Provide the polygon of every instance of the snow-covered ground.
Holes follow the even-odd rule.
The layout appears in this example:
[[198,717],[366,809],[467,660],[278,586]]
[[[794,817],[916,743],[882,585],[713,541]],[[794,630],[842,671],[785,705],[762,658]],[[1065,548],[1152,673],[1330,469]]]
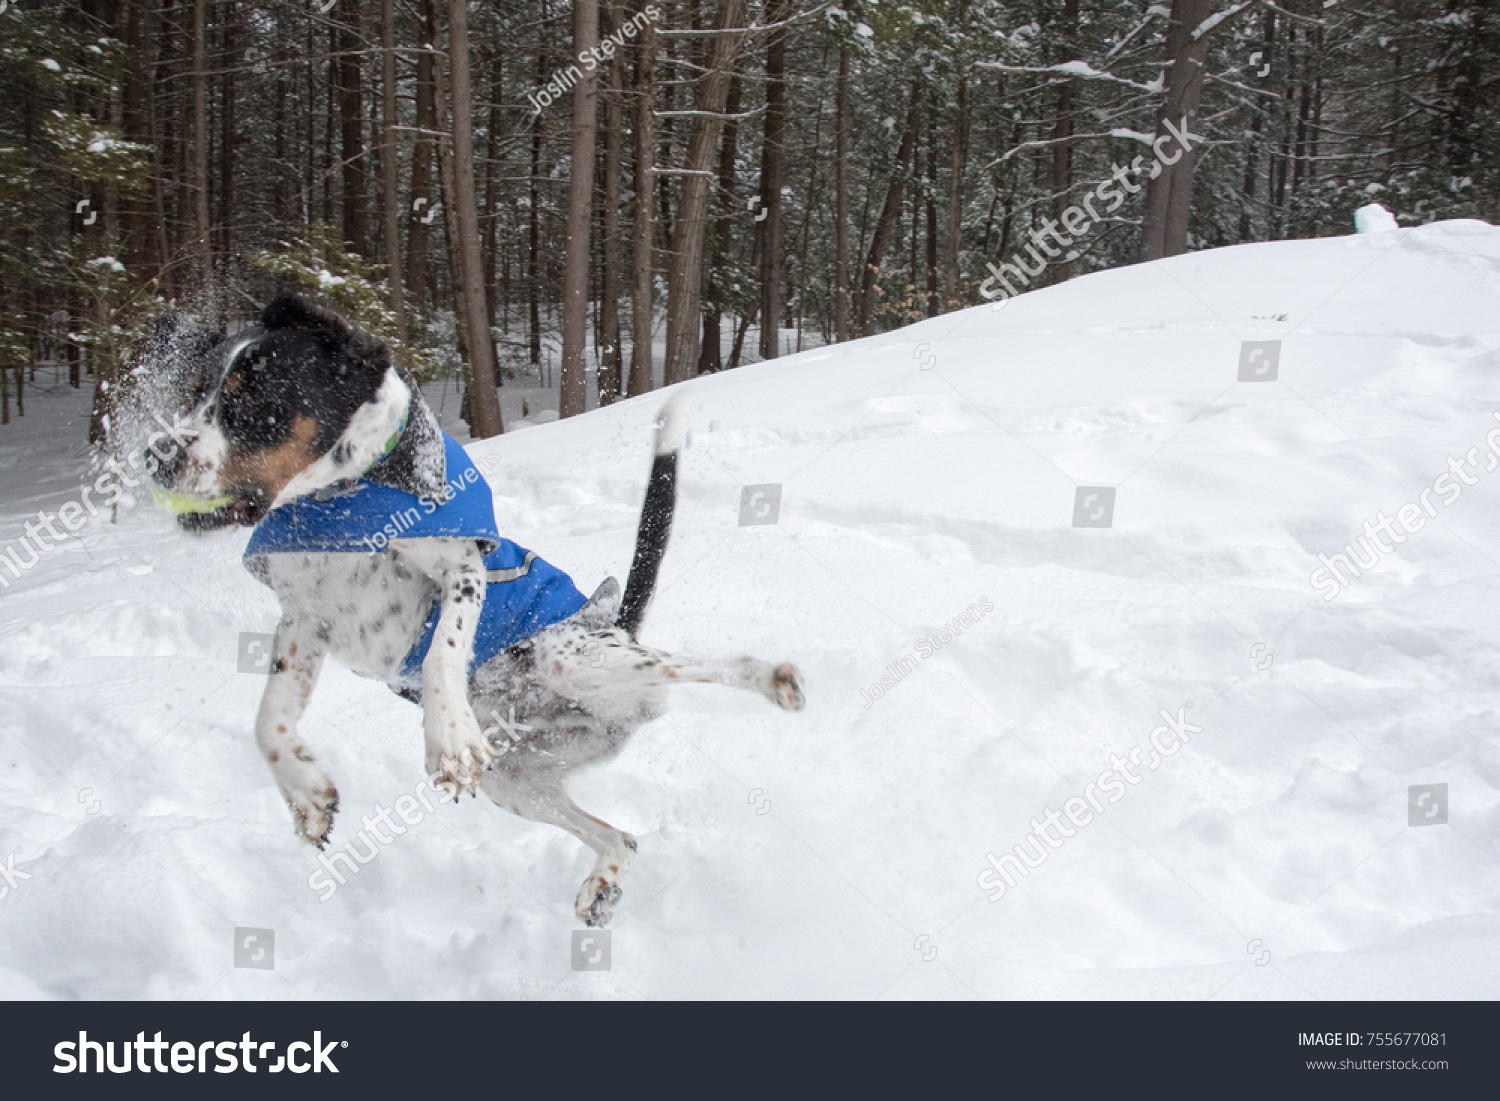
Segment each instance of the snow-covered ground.
[[[308,885],[318,854],[298,844],[250,732],[262,676],[235,671],[239,633],[271,630],[274,602],[237,564],[243,533],[191,540],[145,503],[68,541],[0,594],[0,857],[22,874],[0,902],[0,994],[60,998],[888,997],[1491,998],[1500,995],[1500,760],[1495,751],[1500,661],[1500,472],[1484,470],[1500,395],[1500,230],[1465,221],[1394,232],[1213,250],[1098,275],[836,348],[825,348],[691,383],[679,516],[644,640],[677,652],[796,660],[808,675],[809,710],[789,715],[731,689],[687,686],[616,762],[574,785],[579,803],[641,839],[612,932],[612,971],[573,971],[571,900],[592,859],[573,838],[470,799],[423,817],[323,903]],[[628,568],[656,395],[471,446],[489,456],[501,529],[572,572],[584,590]],[[422,779],[419,714],[385,688],[329,667],[304,727],[342,793],[333,849]],[[0,552],[35,514],[76,496],[84,465],[79,394],[29,394],[28,417],[0,431]],[[1155,769],[1125,764],[1138,781],[1057,847],[995,902],[979,877],[1052,809],[1086,806],[1091,783],[1150,740],[1163,711],[1202,730]],[[1432,487],[1452,457],[1471,462],[1426,501],[1436,517],[1327,602],[1309,576],[1330,555]],[[233,966],[235,928],[274,930],[274,970]],[[1238,382],[1242,341],[1281,341],[1276,380]],[[1114,487],[1112,527],[1073,526],[1077,487]],[[1411,786],[1447,784],[1446,824],[1409,826]],[[780,485],[777,523],[739,524],[743,486]],[[917,642],[966,613],[944,645]]]

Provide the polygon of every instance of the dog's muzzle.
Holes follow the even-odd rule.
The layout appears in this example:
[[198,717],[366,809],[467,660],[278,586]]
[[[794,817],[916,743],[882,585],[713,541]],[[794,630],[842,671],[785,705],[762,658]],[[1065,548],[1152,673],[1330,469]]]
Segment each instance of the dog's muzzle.
[[187,452],[198,439],[198,432],[184,431],[179,434],[180,445],[171,447],[165,457],[152,452],[155,459],[155,468],[152,474],[153,481],[164,490],[173,491],[188,460]]

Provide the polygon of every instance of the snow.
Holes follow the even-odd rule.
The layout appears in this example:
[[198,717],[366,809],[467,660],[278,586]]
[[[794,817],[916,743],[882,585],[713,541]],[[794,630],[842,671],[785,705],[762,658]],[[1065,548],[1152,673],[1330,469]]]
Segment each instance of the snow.
[[993,61],[976,63],[977,68],[1020,73],[1057,73],[1122,84],[1146,92],[1160,92],[1164,86],[1164,75],[1160,74],[1150,82],[1143,83],[1116,76],[1106,71],[1097,69],[1081,59],[1047,66],[1015,66]]
[[1355,223],[1357,232],[1363,234],[1383,233],[1400,229],[1396,219],[1387,208],[1378,203],[1371,203],[1355,210]]
[[1053,67],[1054,71],[1092,77],[1106,75],[1082,60],[1076,60],[1062,63]]
[[[570,970],[571,899],[592,860],[572,837],[471,800],[436,808],[322,903],[308,884],[318,854],[299,845],[250,733],[262,677],[235,671],[240,633],[272,630],[274,602],[237,564],[244,534],[189,539],[145,503],[88,525],[0,594],[0,857],[25,874],[0,901],[0,994],[52,998],[631,998],[654,997],[1043,998],[1494,998],[1500,991],[1500,754],[1493,753],[1500,664],[1500,479],[1481,471],[1500,396],[1500,230],[1452,220],[1370,235],[1242,246],[1105,272],[847,345],[821,349],[687,383],[680,509],[643,640],[678,653],[796,659],[807,674],[809,710],[787,715],[742,692],[692,685],[611,764],[575,782],[578,802],[641,839],[612,931],[613,971]],[[470,446],[492,483],[502,530],[572,572],[584,590],[627,569],[661,393]],[[382,687],[327,667],[303,729],[341,789],[334,847],[422,782],[419,713]],[[0,553],[28,520],[80,495],[86,394],[28,389],[26,418],[0,429]],[[1162,710],[1203,729],[993,903],[978,882],[987,865],[1159,727]],[[1424,528],[1328,602],[1309,583],[1319,559],[1359,537],[1363,521],[1408,502],[1474,448],[1480,474]],[[233,968],[234,928],[275,929],[275,970]],[[1237,382],[1242,341],[1279,341],[1276,381]],[[1447,823],[1408,826],[1411,785],[1448,784]],[[1114,488],[1113,527],[1072,526],[1078,487]],[[739,526],[742,487],[780,484],[778,522]]]

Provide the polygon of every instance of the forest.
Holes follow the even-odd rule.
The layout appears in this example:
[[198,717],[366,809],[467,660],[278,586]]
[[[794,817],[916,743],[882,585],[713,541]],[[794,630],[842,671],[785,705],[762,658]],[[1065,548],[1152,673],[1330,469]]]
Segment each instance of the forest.
[[1356,208],[1379,202],[1405,227],[1453,217],[1493,220],[1500,178],[1496,118],[1500,24],[1487,4],[1466,0],[762,0],[146,0],[0,0],[0,383],[4,423],[21,414],[39,367],[93,393],[90,442],[109,448],[112,405],[127,388],[154,315],[179,309],[228,330],[249,323],[277,289],[297,288],[381,336],[418,379],[461,382],[464,417],[476,439],[505,431],[496,387],[552,385],[561,417],[700,375],[897,328],[1007,292],[1047,286],[1096,270],[1245,242],[1350,234]]

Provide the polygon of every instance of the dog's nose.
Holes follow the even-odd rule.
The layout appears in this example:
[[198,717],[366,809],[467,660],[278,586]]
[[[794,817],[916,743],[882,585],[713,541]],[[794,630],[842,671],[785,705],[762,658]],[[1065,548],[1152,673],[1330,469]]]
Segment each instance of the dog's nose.
[[155,482],[165,488],[171,488],[181,473],[187,459],[187,449],[197,440],[197,433],[189,432],[181,432],[178,437],[181,442],[168,441],[165,446],[149,449],[148,458],[154,466],[152,477]]

